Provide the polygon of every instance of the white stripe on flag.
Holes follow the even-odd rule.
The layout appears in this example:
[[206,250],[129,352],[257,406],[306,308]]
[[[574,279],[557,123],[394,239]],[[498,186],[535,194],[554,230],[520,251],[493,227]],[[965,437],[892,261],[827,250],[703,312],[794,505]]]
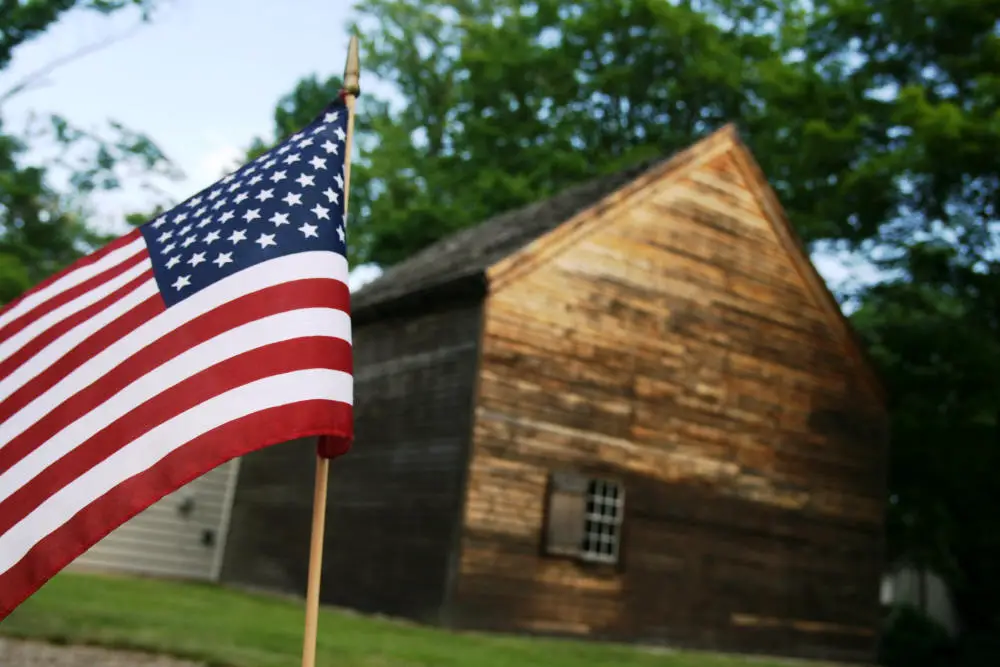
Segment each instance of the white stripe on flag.
[[64,275],[49,285],[29,295],[5,312],[0,315],[0,329],[17,318],[33,309],[44,302],[127,260],[145,248],[145,243],[143,237],[139,236],[135,240],[109,253],[94,263],[85,265]]
[[309,400],[345,401],[349,399],[352,389],[351,374],[327,369],[307,369],[269,377],[247,384],[214,397],[161,424],[130,443],[78,477],[50,497],[0,537],[0,572],[7,571],[24,557],[32,547],[100,497],[127,479],[147,470],[171,453],[197,437],[229,422],[263,410]]
[[0,363],[7,359],[34,338],[65,319],[104,298],[145,272],[151,270],[152,264],[148,258],[109,280],[99,285],[51,311],[29,324],[23,329],[0,343]]
[[[90,318],[82,322],[51,342],[22,364],[10,375],[0,380],[0,401],[4,400],[41,373],[89,337],[107,325],[153,296],[159,293],[155,280],[150,279]],[[4,444],[0,440],[0,448]]]
[[95,355],[21,409],[2,424],[3,439],[0,443],[0,448],[32,426],[43,415],[101,377],[140,350],[192,320],[237,298],[285,282],[304,279],[331,278],[347,283],[347,259],[334,251],[309,251],[271,259],[228,276],[169,308]]
[[[272,315],[233,328],[189,349],[136,380],[103,403],[68,425],[0,475],[0,501],[4,500],[40,473],[113,422],[151,399],[181,382],[214,365],[248,351],[283,341],[312,336],[337,338],[350,341],[351,323],[349,315],[344,311],[328,308],[306,308]],[[36,407],[28,418],[36,421],[44,417]]]

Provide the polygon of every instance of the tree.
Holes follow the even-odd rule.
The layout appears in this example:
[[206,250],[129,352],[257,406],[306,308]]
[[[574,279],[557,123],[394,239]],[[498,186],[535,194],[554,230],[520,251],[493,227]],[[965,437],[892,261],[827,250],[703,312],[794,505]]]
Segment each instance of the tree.
[[[799,175],[798,180],[780,179],[787,201],[794,199],[790,183],[804,191],[802,174],[811,172],[783,158],[797,155],[798,145],[772,130],[798,121],[795,113],[783,113],[784,125],[775,120],[789,98],[814,101],[818,111],[836,98],[821,95],[821,79],[783,56],[804,40],[803,12],[787,1],[770,7],[741,0],[725,0],[711,5],[747,17],[730,25],[691,3],[675,5],[654,0],[520,3],[509,0],[420,1],[368,0],[358,5],[365,76],[390,84],[405,100],[399,105],[364,94],[359,102],[356,155],[352,175],[351,251],[355,262],[395,263],[444,235],[508,209],[535,201],[586,178],[613,171],[643,158],[675,152],[728,121],[737,118],[762,155],[773,157],[773,173]],[[277,137],[290,117],[300,124],[313,117],[333,92],[334,78],[322,86],[314,78],[305,80],[281,102],[276,113]],[[803,224],[811,237],[830,235],[831,229]],[[807,196],[803,198],[805,212],[813,209]],[[257,143],[257,151],[274,140]]]
[[850,240],[872,239],[873,256],[893,277],[867,293],[855,318],[879,360],[892,395],[894,436],[890,469],[889,542],[894,557],[941,572],[952,587],[964,631],[960,649],[964,664],[995,664],[1000,658],[1000,615],[995,604],[1000,588],[1000,517],[986,509],[1000,492],[994,471],[1000,460],[1000,260],[998,245],[1000,198],[1000,122],[1000,36],[996,31],[998,0],[920,0],[904,5],[890,1],[833,0],[823,5],[809,28],[808,53],[828,78],[840,80],[856,92],[850,123],[813,121],[819,135],[839,137],[850,167],[831,174],[837,186],[826,206],[826,215],[850,221]]
[[890,496],[888,504],[888,542],[890,559],[941,574],[951,587],[963,630],[959,645],[964,657],[956,665],[996,664],[1000,651],[997,640],[1000,621],[995,602],[1000,586],[1000,519],[989,509],[1000,494],[1000,481],[996,474],[1000,461],[1000,332],[997,327],[1000,299],[997,276],[963,267],[956,261],[954,249],[938,244],[927,244],[908,252],[904,276],[871,288],[854,319],[880,367],[890,396],[893,442],[890,460]]
[[[0,116],[0,304],[7,302],[37,282],[109,239],[86,223],[89,213],[87,196],[92,192],[117,188],[125,170],[132,168],[140,173],[176,177],[176,171],[155,144],[146,137],[112,121],[103,133],[88,132],[74,127],[65,118],[50,114],[35,118],[30,126],[15,134]],[[132,7],[138,8],[145,20],[154,6],[153,0],[33,0],[29,2],[0,1],[0,72],[10,64],[17,47],[41,35],[64,15],[74,9],[108,14]],[[38,79],[81,53],[75,53],[52,63],[0,95],[0,114],[4,103],[15,96],[28,93]],[[29,145],[46,144],[56,150],[44,165],[29,164],[26,155]],[[55,187],[53,175],[63,175],[69,185],[68,190]]]
[[1000,197],[1000,36],[995,29],[1000,0],[820,0],[815,2],[731,0],[532,0],[362,0],[357,8],[366,76],[390,84],[402,99],[393,103],[362,97],[365,129],[352,189],[352,249],[358,259],[392,265],[454,230],[644,157],[669,154],[727,121],[736,121],[807,243],[821,240],[863,255],[885,273],[879,284],[850,295],[862,305],[852,318],[868,343],[890,390],[893,432],[887,505],[890,556],[939,571],[953,588],[964,631],[958,656],[967,666],[998,659],[989,643],[1000,631],[996,602],[1000,593],[1000,518],[988,510],[1000,492],[995,473],[1000,455],[1000,256],[998,248]]
[[[776,153],[780,140],[771,138],[777,104],[809,83],[808,70],[782,57],[803,40],[802,12],[793,1],[771,5],[745,2],[669,3],[652,0],[590,0],[577,2],[489,0],[433,1],[366,0],[357,6],[365,71],[396,88],[406,101],[397,108],[386,105],[372,122],[380,141],[364,157],[366,213],[355,228],[368,259],[391,265],[446,234],[497,213],[538,200],[583,179],[618,169],[642,158],[674,152],[730,120],[739,119],[747,135]],[[734,22],[717,20],[723,8],[746,18]]]

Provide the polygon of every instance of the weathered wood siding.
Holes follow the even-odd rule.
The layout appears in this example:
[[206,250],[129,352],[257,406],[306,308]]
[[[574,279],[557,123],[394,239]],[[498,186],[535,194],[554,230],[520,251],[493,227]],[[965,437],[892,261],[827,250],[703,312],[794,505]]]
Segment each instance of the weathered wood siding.
[[[321,598],[326,603],[438,622],[449,581],[453,575],[460,523],[462,492],[472,423],[472,399],[478,355],[481,308],[479,304],[357,323],[353,334],[355,390],[355,441],[350,453],[331,462]],[[226,582],[303,594],[306,586],[315,458],[315,438],[264,449],[244,458],[234,504],[222,580]]]
[[355,445],[350,453],[332,464],[322,597],[324,602],[437,622],[456,553],[462,498],[461,490],[471,434],[472,398],[478,354],[481,308],[479,304],[415,316],[387,318],[359,326],[355,332]]
[[[729,153],[724,153],[661,189],[654,186],[602,212],[600,229],[499,290],[486,301],[482,358],[454,619],[470,626],[568,632],[744,650],[845,658],[869,658],[875,640],[884,488],[885,420],[875,390],[848,358],[842,330],[809,292]],[[619,568],[584,565],[539,555],[547,474],[568,465],[623,477],[627,492],[623,565]]]
[[262,449],[242,457],[239,476],[232,503],[228,533],[223,554],[220,580],[225,583],[296,594],[304,594],[307,576],[316,452],[316,438],[308,437]]

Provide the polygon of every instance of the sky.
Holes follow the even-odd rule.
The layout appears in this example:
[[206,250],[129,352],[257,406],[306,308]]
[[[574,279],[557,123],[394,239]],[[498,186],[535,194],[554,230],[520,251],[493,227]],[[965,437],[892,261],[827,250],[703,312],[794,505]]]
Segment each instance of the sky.
[[[60,113],[77,126],[99,128],[111,118],[150,136],[185,176],[180,181],[158,183],[178,202],[214,182],[234,166],[255,136],[271,136],[274,105],[300,78],[314,73],[322,77],[342,73],[348,40],[347,27],[351,0],[289,0],[267,2],[244,0],[162,0],[150,23],[141,24],[137,13],[123,12],[111,17],[73,11],[45,35],[16,50],[13,63],[0,77],[0,92],[51,62],[88,45],[110,41],[110,45],[56,70],[41,86],[17,96],[4,106],[4,117],[11,130],[26,122],[31,113]],[[97,225],[106,229],[123,229],[124,213],[149,210],[156,201],[134,184],[117,193],[96,198]],[[813,254],[818,269],[835,289],[859,275],[859,268],[827,254]],[[355,288],[379,275],[377,267],[358,267],[351,276]],[[362,61],[362,87],[366,86]]]
[[[79,127],[99,128],[111,118],[148,135],[186,176],[182,180],[157,182],[178,202],[214,182],[236,163],[255,136],[271,136],[274,105],[302,77],[314,73],[324,77],[343,72],[348,40],[349,0],[285,0],[281,2],[251,2],[247,0],[164,0],[149,23],[141,24],[137,12],[122,12],[111,17],[72,11],[46,34],[16,50],[12,65],[0,77],[0,90],[5,90],[48,63],[88,45],[110,41],[110,45],[56,70],[43,85],[13,98],[4,108],[5,121],[13,128],[23,126],[31,113],[59,113]],[[134,185],[117,194],[96,198],[97,225],[106,229],[122,229],[124,213],[151,209],[151,196]],[[354,278],[359,284],[378,272],[360,267]]]

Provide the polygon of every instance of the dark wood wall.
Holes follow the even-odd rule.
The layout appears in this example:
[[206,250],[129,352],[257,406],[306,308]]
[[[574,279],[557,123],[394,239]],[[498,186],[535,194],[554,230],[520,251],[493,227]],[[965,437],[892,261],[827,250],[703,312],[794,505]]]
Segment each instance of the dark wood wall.
[[389,317],[356,326],[354,336],[355,370],[355,442],[351,451],[331,466],[322,598],[324,602],[435,622],[439,620],[457,545],[463,480],[471,431],[473,392],[477,361],[481,307],[477,304],[414,316]]
[[[350,452],[331,463],[321,599],[326,603],[438,622],[440,614],[455,567],[460,524],[460,512],[472,418],[472,406],[482,308],[476,304],[358,323],[354,331],[355,403],[355,442]],[[255,451],[241,461],[221,579],[227,583],[304,595],[306,589],[315,461],[315,437]]]
[[[456,622],[471,626],[666,641],[674,644],[830,658],[868,659],[874,650],[884,495],[886,420],[877,392],[851,354],[840,325],[810,290],[762,210],[729,149],[705,157],[693,171],[601,212],[600,229],[493,293],[486,302],[480,383],[464,518],[460,574],[454,598]],[[547,478],[553,469],[594,468],[626,480],[624,559],[621,567],[585,566],[571,560],[540,556]]]
[[223,563],[219,578],[225,583],[303,595],[306,589],[317,439],[310,437],[262,449],[241,458],[228,535],[224,546]]

